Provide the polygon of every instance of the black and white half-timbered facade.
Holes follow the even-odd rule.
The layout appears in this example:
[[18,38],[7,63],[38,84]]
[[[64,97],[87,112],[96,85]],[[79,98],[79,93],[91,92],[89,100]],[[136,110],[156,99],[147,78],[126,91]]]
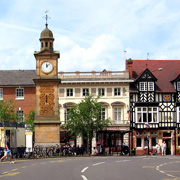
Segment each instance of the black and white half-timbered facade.
[[156,143],[162,144],[164,140],[167,145],[167,154],[175,155],[180,147],[180,60],[132,60],[130,59],[126,61],[126,69],[129,70],[130,76],[134,81],[130,86],[130,129],[132,130],[131,139],[131,148],[135,148],[137,155],[149,154],[155,150]]

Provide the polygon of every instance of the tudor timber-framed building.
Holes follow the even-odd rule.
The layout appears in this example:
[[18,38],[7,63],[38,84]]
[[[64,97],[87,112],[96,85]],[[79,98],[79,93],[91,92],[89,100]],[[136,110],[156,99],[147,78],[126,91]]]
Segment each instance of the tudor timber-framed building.
[[130,86],[130,129],[132,130],[131,139],[131,148],[136,148],[136,154],[141,155],[149,152],[148,150],[155,148],[156,143],[162,144],[162,141],[166,141],[167,147],[167,154],[176,155],[176,150],[180,148],[180,129],[179,131],[180,123],[180,60],[130,60],[126,60],[126,68],[130,73],[130,78],[134,78],[134,82]]

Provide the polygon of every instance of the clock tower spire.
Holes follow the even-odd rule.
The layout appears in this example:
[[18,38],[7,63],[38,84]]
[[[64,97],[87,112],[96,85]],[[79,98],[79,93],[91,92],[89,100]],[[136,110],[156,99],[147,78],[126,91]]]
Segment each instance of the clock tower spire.
[[36,87],[36,115],[34,123],[35,125],[35,145],[41,145],[46,146],[56,144],[60,144],[60,122],[58,104],[58,88],[60,81],[58,77],[58,59],[60,55],[59,51],[54,51],[53,44],[54,40],[52,31],[48,29],[47,19],[48,17],[46,14],[46,25],[45,29],[41,32],[40,39],[39,39],[41,44],[40,51],[34,51],[34,55],[36,59],[36,78],[34,80]]

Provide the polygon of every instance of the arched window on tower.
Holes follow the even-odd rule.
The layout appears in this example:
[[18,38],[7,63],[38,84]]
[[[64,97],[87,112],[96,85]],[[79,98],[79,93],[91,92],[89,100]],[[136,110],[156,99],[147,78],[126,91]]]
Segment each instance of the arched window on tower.
[[43,49],[43,43],[42,41],[41,46]]
[[45,46],[48,47],[48,42],[45,42]]
[[52,42],[50,42],[50,47],[52,47]]

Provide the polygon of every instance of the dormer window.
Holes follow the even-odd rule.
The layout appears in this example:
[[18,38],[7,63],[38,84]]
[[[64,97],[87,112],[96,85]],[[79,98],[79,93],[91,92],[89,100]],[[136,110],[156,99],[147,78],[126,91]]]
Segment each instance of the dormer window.
[[178,82],[177,83],[177,91],[180,91],[180,81]]
[[[154,82],[140,82],[139,85],[139,90],[142,91],[154,91]],[[148,89],[147,90],[147,88],[148,88]]]

